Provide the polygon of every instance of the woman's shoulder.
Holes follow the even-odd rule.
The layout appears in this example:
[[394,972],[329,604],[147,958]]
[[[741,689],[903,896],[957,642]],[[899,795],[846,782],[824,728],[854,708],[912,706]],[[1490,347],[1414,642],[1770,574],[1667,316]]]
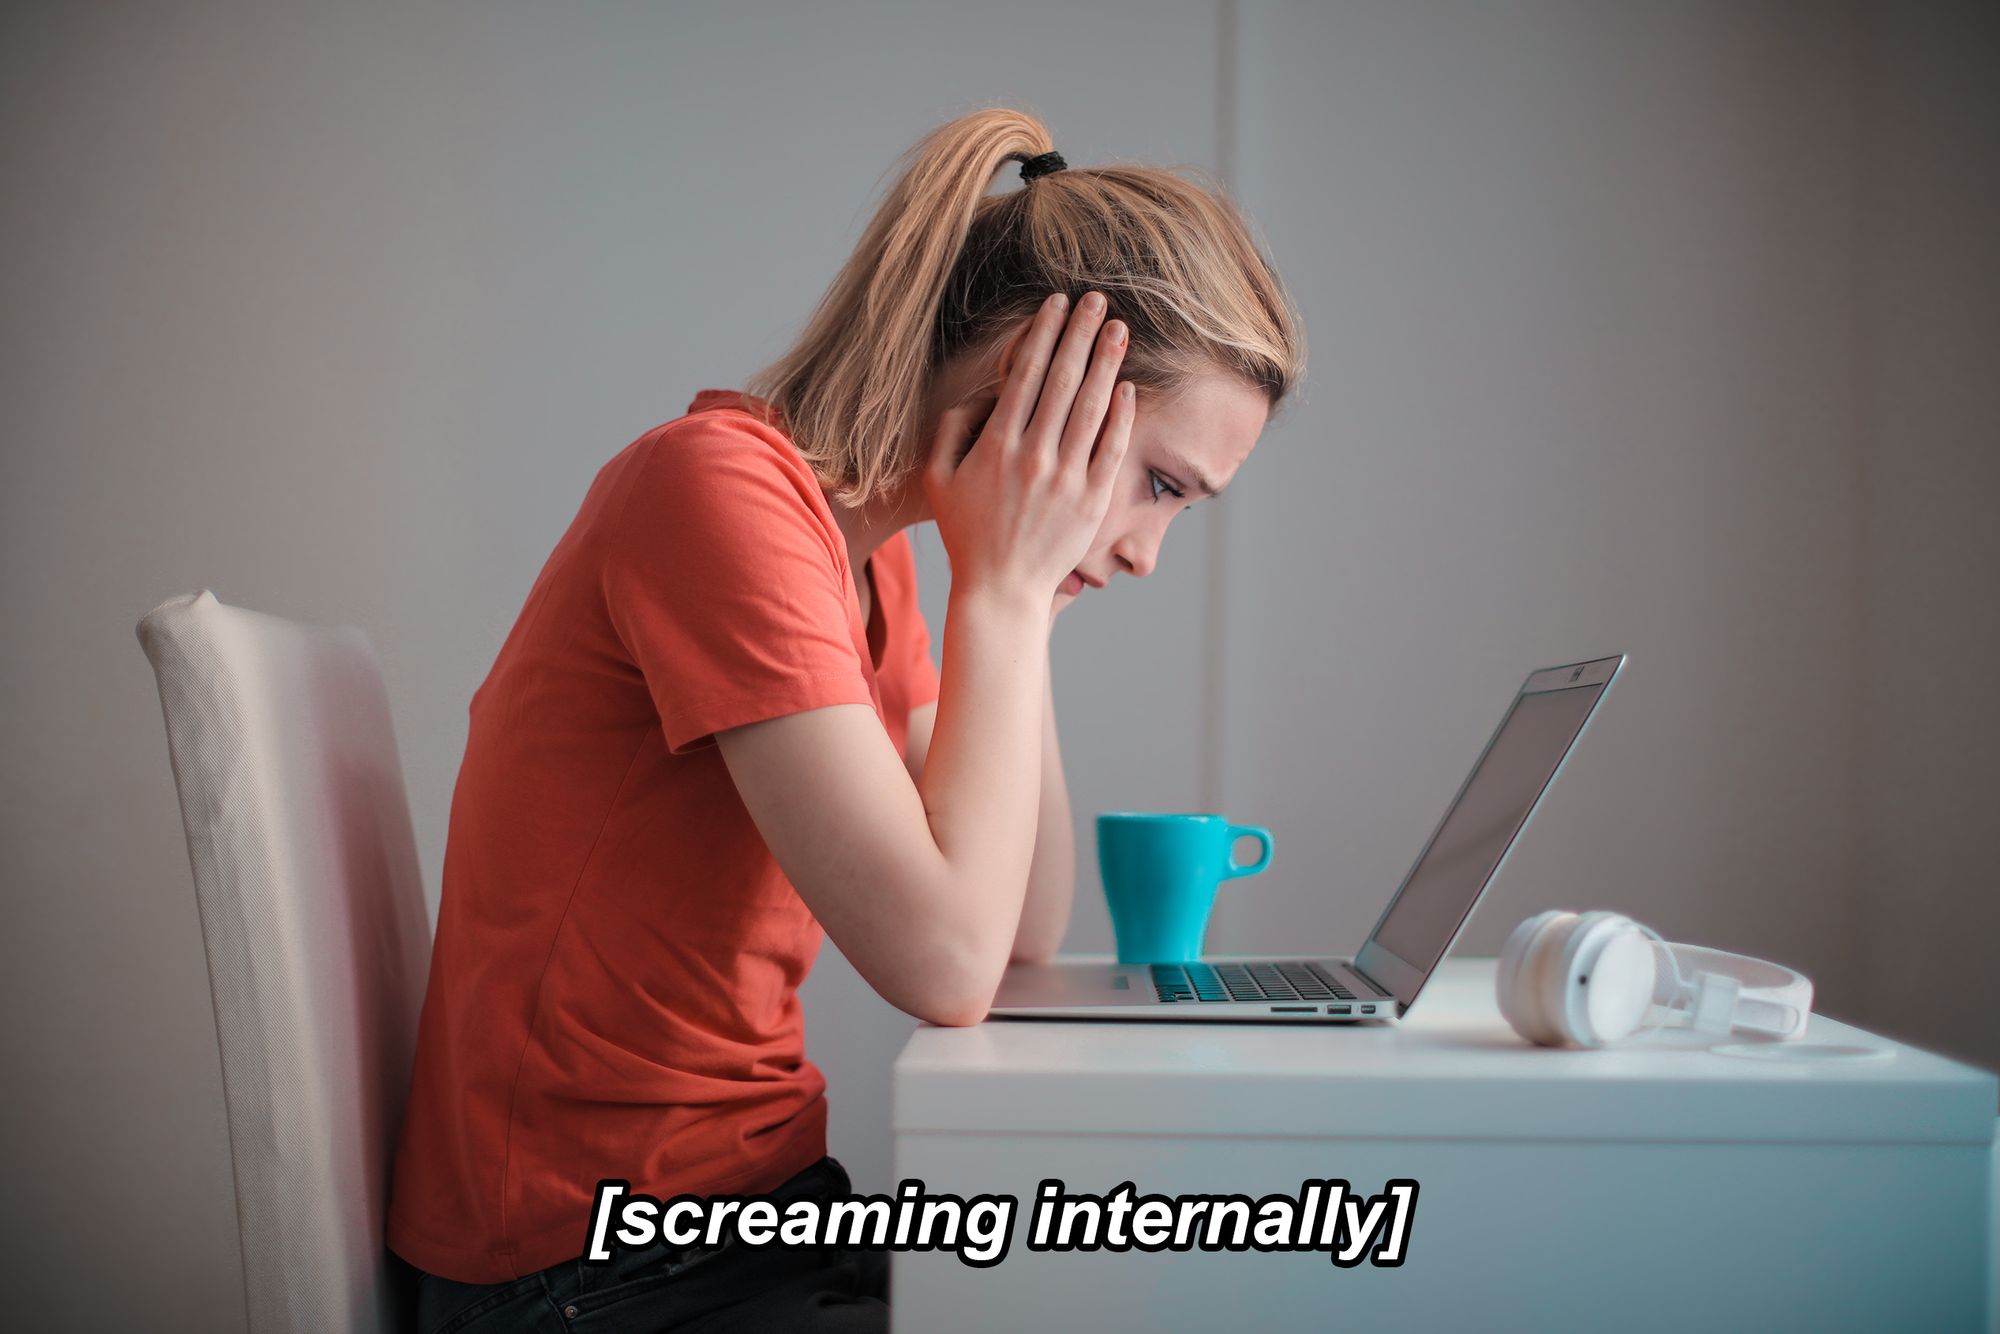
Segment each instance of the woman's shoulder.
[[711,570],[721,564],[769,569],[788,560],[807,560],[816,567],[837,568],[844,557],[844,540],[811,467],[780,428],[754,410],[755,401],[734,391],[706,390],[696,396],[687,414],[647,431],[603,465],[571,531],[576,552],[610,564],[690,564]]
[[733,497],[785,496],[803,512],[819,513],[826,505],[814,471],[786,434],[781,415],[758,399],[736,390],[704,389],[696,395],[685,414],[645,432],[605,466],[618,490],[646,495],[648,501],[683,506],[698,503],[725,503]]
[[657,453],[672,454],[678,462],[697,463],[706,457],[741,455],[754,458],[762,457],[789,470],[811,470],[790,439],[778,409],[738,390],[704,389],[697,393],[684,414],[650,430],[634,442],[633,449],[650,456]]
[[708,388],[697,392],[683,416],[668,425],[677,425],[698,420],[709,420],[740,425],[746,421],[766,432],[784,438],[783,414],[775,405],[741,390]]

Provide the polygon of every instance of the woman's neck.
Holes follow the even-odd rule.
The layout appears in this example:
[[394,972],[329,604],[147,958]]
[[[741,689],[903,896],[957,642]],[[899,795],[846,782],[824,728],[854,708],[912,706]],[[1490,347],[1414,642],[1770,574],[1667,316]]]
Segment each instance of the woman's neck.
[[[866,589],[864,570],[867,562],[882,544],[910,525],[933,519],[920,465],[889,493],[860,508],[845,508],[828,492],[825,496],[845,539],[854,576],[865,597]],[[1003,370],[996,369],[997,343],[977,354],[960,354],[931,379],[925,391],[920,439],[934,439],[943,411],[975,394],[997,399]]]
[[913,475],[894,491],[858,508],[844,507],[831,492],[823,493],[846,542],[850,563],[857,585],[865,587],[863,572],[868,561],[879,547],[904,529],[931,517],[921,477]]

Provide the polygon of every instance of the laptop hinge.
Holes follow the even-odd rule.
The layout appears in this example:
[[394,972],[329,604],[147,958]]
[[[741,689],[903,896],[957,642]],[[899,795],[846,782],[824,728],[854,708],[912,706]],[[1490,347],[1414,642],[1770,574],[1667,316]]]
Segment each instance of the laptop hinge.
[[1377,992],[1380,997],[1386,997],[1392,1001],[1396,999],[1393,993],[1378,981],[1367,974],[1355,964],[1349,963],[1349,967],[1351,971],[1368,983]]

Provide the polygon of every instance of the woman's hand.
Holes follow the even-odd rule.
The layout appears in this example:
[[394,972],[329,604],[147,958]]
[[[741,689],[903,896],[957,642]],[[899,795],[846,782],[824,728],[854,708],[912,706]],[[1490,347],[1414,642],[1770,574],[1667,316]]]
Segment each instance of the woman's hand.
[[1103,323],[1104,297],[1092,292],[1067,317],[1061,295],[1050,298],[1034,317],[990,417],[979,427],[980,401],[963,401],[942,414],[925,472],[925,489],[950,561],[954,582],[1039,600],[1055,599],[1060,583],[1084,560],[1109,508],[1111,488],[1129,442],[1134,413],[1133,387],[1115,380],[1127,346],[1122,322]]

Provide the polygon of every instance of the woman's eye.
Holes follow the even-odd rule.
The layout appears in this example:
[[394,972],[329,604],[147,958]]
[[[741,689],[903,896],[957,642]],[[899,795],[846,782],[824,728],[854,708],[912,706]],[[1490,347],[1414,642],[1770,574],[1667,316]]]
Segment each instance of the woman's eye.
[[1149,490],[1151,499],[1156,503],[1163,491],[1178,499],[1184,496],[1184,491],[1175,487],[1158,473],[1149,471]]

